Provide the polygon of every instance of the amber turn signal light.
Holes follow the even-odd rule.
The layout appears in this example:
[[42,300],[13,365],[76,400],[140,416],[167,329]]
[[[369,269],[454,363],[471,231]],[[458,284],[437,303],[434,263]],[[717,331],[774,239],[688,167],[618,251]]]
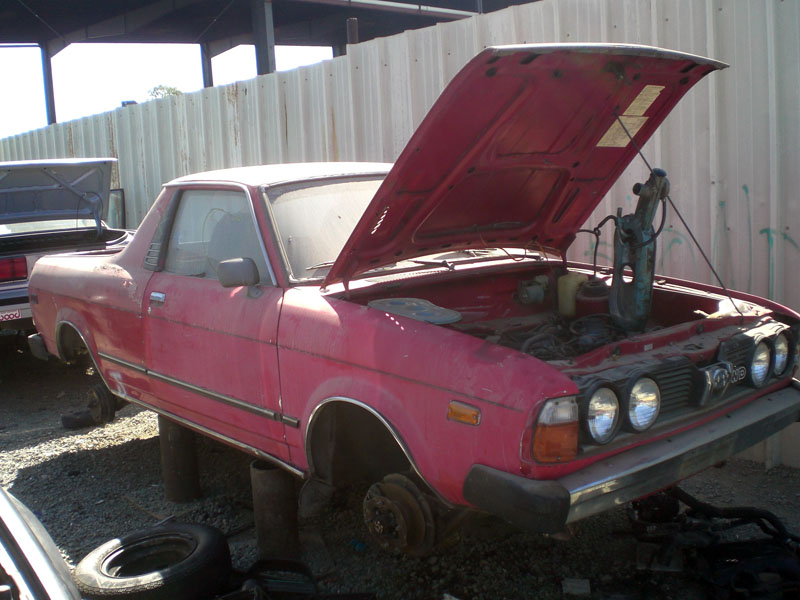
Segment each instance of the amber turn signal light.
[[575,397],[567,397],[548,400],[543,407],[534,430],[531,449],[532,455],[536,461],[545,463],[564,462],[572,460],[576,457],[578,445],[578,407]]
[[545,425],[538,425],[534,432],[533,443],[533,457],[536,461],[545,463],[564,462],[573,460],[577,454],[578,424],[576,422],[566,424],[549,426]]
[[480,425],[481,413],[479,408],[458,401],[452,400],[449,403],[448,408],[447,419],[469,425],[475,426]]

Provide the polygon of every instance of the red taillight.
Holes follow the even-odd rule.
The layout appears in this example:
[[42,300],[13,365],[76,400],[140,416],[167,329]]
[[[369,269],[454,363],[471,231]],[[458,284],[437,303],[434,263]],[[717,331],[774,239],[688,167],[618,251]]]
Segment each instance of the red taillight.
[[1,259],[0,260],[0,282],[18,280],[23,280],[27,278],[27,266],[25,256]]

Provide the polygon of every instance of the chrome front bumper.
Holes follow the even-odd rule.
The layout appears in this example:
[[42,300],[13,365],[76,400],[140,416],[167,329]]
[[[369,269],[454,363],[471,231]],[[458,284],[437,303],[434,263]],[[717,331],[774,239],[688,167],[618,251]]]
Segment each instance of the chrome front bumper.
[[565,524],[579,520],[660,490],[716,464],[761,441],[800,419],[800,389],[796,380],[792,386],[756,399],[745,406],[707,424],[619,454],[555,481],[532,480],[481,465],[474,465],[465,480],[464,495],[468,502],[479,508],[502,517],[523,528],[544,533],[554,533],[562,530]]

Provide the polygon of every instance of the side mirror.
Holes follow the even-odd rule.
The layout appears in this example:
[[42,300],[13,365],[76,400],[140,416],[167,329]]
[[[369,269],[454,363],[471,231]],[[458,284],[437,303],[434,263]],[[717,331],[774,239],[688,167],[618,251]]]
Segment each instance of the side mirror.
[[217,273],[220,284],[225,288],[244,286],[254,286],[259,282],[260,278],[255,262],[250,258],[243,257],[224,260],[218,263]]

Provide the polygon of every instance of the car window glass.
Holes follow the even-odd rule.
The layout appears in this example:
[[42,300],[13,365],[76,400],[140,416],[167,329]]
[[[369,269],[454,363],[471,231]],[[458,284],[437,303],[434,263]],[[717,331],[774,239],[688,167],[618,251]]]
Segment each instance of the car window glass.
[[336,258],[382,182],[382,177],[371,176],[348,179],[336,179],[317,181],[308,181],[271,188],[266,193],[281,246],[286,257],[291,275],[297,280],[319,277],[325,273]]
[[227,259],[247,257],[254,261],[258,269],[261,283],[269,281],[268,269],[249,206],[248,198],[243,192],[220,190],[187,190],[182,193],[169,240],[164,270],[175,274],[216,279],[219,262]]

